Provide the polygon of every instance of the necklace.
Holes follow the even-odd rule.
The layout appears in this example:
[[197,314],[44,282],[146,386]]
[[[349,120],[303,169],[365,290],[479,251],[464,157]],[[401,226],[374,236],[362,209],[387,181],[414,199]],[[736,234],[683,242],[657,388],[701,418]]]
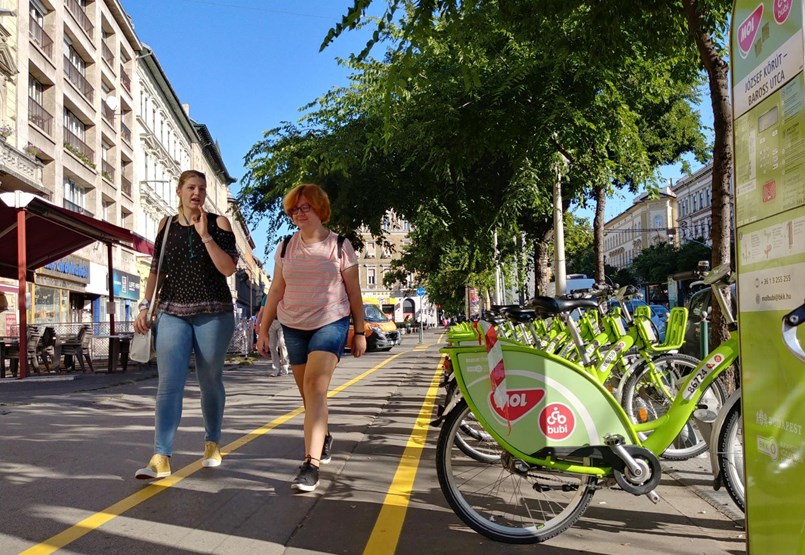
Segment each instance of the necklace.
[[195,230],[194,226],[190,225],[190,222],[182,209],[182,215],[187,225],[188,232],[187,235],[189,258],[194,260],[195,256],[195,251],[193,241],[193,235]]

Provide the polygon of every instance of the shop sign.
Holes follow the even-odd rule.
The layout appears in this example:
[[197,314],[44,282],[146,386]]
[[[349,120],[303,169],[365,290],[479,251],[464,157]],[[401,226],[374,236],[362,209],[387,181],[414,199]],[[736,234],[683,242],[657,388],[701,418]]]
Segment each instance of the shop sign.
[[140,284],[141,282],[139,276],[133,275],[125,272],[114,270],[113,273],[113,278],[114,296],[125,299],[136,300],[140,299]]
[[89,283],[90,273],[90,264],[88,260],[73,255],[69,255],[44,266],[40,271],[41,273],[53,275],[61,278],[84,283]]

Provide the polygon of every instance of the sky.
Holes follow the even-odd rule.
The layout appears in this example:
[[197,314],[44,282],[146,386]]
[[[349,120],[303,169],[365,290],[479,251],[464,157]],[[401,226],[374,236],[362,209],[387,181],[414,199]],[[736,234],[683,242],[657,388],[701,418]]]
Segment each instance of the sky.
[[[339,22],[354,0],[121,0],[124,8],[131,17],[139,39],[153,49],[181,102],[190,106],[190,118],[205,125],[217,142],[229,174],[238,181],[231,186],[232,195],[238,194],[244,173],[244,157],[250,148],[262,139],[263,133],[285,122],[296,122],[302,115],[300,109],[334,87],[348,84],[348,70],[338,64],[337,59],[362,51],[372,29],[345,33],[321,53],[319,48],[329,29]],[[264,260],[266,273],[273,275],[273,244],[265,257],[266,233],[259,225],[250,230],[256,246],[254,254]],[[606,219],[610,219],[631,206],[634,195],[626,194],[610,198],[606,208]],[[680,165],[661,168],[661,175],[674,181],[683,176]],[[706,125],[713,125],[706,96],[702,111]],[[373,10],[379,11],[387,4],[382,0],[375,0]],[[592,209],[577,211],[578,216],[592,218]]]
[[[191,119],[206,125],[219,147],[229,174],[238,181],[230,187],[234,196],[240,189],[240,182],[245,173],[244,157],[250,148],[262,139],[263,133],[285,122],[296,122],[302,115],[301,108],[334,87],[348,84],[348,70],[338,64],[337,59],[362,50],[368,38],[368,31],[347,32],[321,53],[319,48],[329,29],[339,22],[354,1],[347,0],[120,0],[131,18],[138,38],[152,49],[182,103],[189,104]],[[264,260],[267,273],[273,275],[273,253],[265,258],[266,235],[259,227],[250,230],[256,245],[254,254]],[[378,0],[378,7],[386,4]]]

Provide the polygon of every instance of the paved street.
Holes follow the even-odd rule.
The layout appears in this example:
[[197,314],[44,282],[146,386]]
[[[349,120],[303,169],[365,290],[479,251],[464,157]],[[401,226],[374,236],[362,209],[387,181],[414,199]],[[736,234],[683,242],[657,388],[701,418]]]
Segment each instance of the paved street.
[[677,553],[728,554],[746,553],[742,518],[722,492],[711,492],[707,458],[668,465],[658,492],[663,500],[658,504],[619,491],[599,490],[582,519],[567,532],[537,547],[493,543],[469,529],[451,512],[440,491],[433,461],[438,430],[428,428],[439,374],[438,333],[426,333],[424,345],[417,345],[417,335],[404,336],[404,344],[388,353],[371,353],[360,359],[345,357],[332,382],[331,429],[335,439],[332,463],[323,467],[321,487],[313,494],[293,494],[288,486],[302,457],[300,401],[291,377],[269,378],[269,362],[228,366],[223,466],[214,469],[202,468],[203,430],[195,381],[191,377],[172,462],[173,476],[152,484],[133,479],[134,470],[146,463],[152,451],[155,369],[132,369],[126,374],[84,375],[68,380],[0,381],[0,422],[3,428],[0,446],[0,554],[25,553],[125,554],[258,553],[430,554],[435,553],[590,553],[613,554]]

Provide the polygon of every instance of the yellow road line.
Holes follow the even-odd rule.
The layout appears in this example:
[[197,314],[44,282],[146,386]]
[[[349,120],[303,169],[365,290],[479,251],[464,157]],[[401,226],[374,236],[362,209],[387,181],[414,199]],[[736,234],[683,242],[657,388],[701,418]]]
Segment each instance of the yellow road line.
[[420,459],[426,442],[428,430],[439,385],[442,362],[440,361],[432,380],[401,459],[365,549],[363,555],[384,555],[395,552],[399,541]]
[[[70,544],[131,509],[180,482],[203,468],[200,459],[175,472],[170,476],[151,483],[141,490],[77,523],[69,528],[24,551],[19,555],[44,555],[52,553]],[[304,407],[298,407],[223,447],[222,454],[224,456],[240,448],[304,412]],[[402,352],[390,357],[374,367],[329,392],[327,397],[332,397],[366,378],[406,352]]]

